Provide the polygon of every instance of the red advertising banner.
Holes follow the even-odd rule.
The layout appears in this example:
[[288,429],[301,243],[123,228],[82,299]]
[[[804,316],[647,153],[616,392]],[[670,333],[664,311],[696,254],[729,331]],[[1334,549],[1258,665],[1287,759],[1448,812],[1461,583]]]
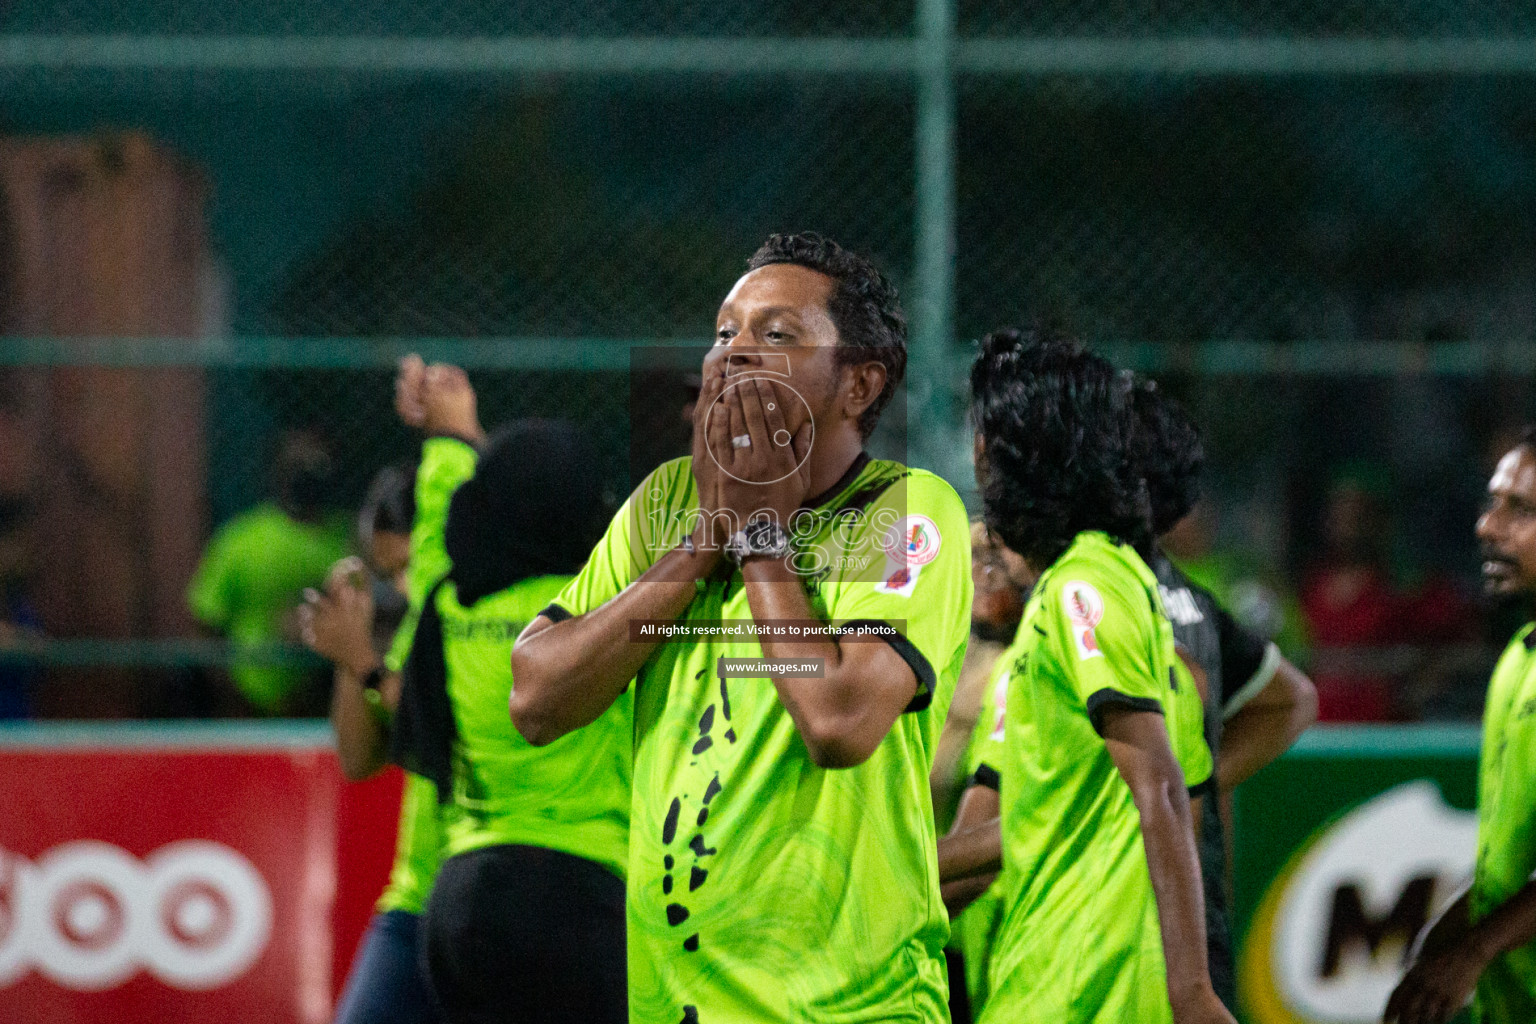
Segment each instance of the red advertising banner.
[[[338,907],[338,810],[344,786],[324,727],[101,727],[40,727],[0,732],[0,938],[0,1020],[77,1022],[242,1021],[309,1024],[329,1022],[339,975],[383,878],[352,886],[354,907]],[[345,826],[376,874],[393,844],[392,821],[368,817]],[[372,812],[388,805],[387,782],[362,792],[360,806]],[[337,943],[338,921],[346,921],[345,949]]]

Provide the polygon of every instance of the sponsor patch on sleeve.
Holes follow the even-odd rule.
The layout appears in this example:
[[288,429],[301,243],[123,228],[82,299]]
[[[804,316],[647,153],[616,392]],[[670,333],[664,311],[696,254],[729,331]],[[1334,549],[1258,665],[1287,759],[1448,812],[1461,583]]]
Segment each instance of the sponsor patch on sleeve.
[[1094,631],[1104,616],[1104,603],[1101,595],[1092,585],[1081,581],[1072,581],[1065,584],[1062,590],[1063,605],[1070,624],[1079,656],[1083,660],[1103,656]]
[[910,598],[923,565],[904,565],[898,561],[887,559],[885,577],[875,585],[876,592]]
[[909,514],[894,524],[887,533],[883,545],[889,560],[898,564],[913,568],[928,564],[938,556],[942,543],[942,537],[934,521],[925,515]]
[[1006,697],[1009,680],[1009,675],[1005,673],[1000,676],[995,684],[994,694],[995,712],[994,726],[990,737],[992,741],[1001,742],[1005,741],[1006,725]]

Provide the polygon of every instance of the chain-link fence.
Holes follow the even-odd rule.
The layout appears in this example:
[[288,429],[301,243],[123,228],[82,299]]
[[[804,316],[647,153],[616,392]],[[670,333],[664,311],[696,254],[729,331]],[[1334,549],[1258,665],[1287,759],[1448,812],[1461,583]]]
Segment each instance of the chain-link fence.
[[[718,301],[768,232],[815,228],[875,257],[901,285],[913,322],[911,457],[970,487],[960,396],[968,339],[993,326],[1045,315],[1169,378],[1209,430],[1222,543],[1247,549],[1298,589],[1321,548],[1330,482],[1368,462],[1395,512],[1391,558],[1408,580],[1446,572],[1464,587],[1472,556],[1468,530],[1489,454],[1532,407],[1524,350],[1499,347],[1536,334],[1536,291],[1526,242],[1536,224],[1536,16],[1527,4],[1232,2],[1007,5],[993,2],[517,3],[126,4],[63,0],[0,9],[0,128],[8,138],[0,180],[0,325],[10,336],[2,405],[31,454],[0,466],[1,513],[47,517],[58,546],[83,529],[139,597],[118,607],[69,582],[48,544],[12,558],[17,591],[44,590],[41,629],[56,638],[120,643],[44,650],[52,659],[157,665],[128,679],[112,713],[156,711],[134,694],[168,688],[163,665],[220,662],[218,648],[177,646],[192,628],[179,602],[202,539],[270,492],[270,462],[287,430],[317,431],[334,450],[338,505],[354,504],[377,467],[407,457],[413,442],[389,411],[389,361],[414,347],[469,361],[490,422],[527,414],[575,419],[595,435],[618,494],[630,479],[628,345],[706,339]],[[37,708],[51,714],[97,710],[76,686],[47,683]],[[206,339],[122,347],[49,341],[80,335]],[[170,487],[155,453],[178,452],[186,479]],[[173,509],[196,544],[158,522],[154,509]]]

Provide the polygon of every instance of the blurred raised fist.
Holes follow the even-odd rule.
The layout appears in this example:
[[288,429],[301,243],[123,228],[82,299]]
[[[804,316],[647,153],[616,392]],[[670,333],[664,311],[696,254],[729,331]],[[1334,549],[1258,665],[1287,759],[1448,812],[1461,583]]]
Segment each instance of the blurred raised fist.
[[423,380],[419,393],[424,416],[422,426],[429,434],[457,436],[475,444],[481,443],[486,436],[478,418],[476,394],[464,370],[450,364],[433,364],[424,369]]

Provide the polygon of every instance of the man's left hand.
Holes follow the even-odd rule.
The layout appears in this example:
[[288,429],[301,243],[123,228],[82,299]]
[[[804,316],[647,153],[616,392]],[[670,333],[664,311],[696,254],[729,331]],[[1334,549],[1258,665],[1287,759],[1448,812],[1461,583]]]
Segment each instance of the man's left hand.
[[1389,999],[1383,1017],[1384,1024],[1444,1024],[1466,1004],[1474,989],[1478,978],[1488,964],[1470,945],[1465,943],[1433,955],[1422,957],[1415,962]]
[[736,384],[728,383],[708,420],[708,448],[722,471],[717,482],[718,508],[732,512],[740,529],[757,513],[769,513],[782,528],[788,528],[790,518],[801,506],[809,491],[809,454],[813,433],[812,421],[806,420],[793,432],[788,429],[784,415],[786,403],[777,383],[761,377],[745,377]]

